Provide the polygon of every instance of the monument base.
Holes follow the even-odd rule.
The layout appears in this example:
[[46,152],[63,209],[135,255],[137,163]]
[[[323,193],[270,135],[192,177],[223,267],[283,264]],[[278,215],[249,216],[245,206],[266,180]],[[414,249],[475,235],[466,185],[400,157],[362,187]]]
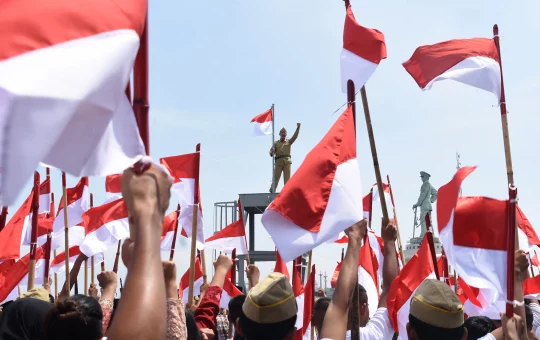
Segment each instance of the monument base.
[[[423,239],[419,237],[415,237],[408,240],[404,250],[405,261],[408,262],[414,255],[418,250],[420,247],[421,243]],[[442,245],[438,237],[434,237],[435,253],[436,251],[437,259],[442,253]]]

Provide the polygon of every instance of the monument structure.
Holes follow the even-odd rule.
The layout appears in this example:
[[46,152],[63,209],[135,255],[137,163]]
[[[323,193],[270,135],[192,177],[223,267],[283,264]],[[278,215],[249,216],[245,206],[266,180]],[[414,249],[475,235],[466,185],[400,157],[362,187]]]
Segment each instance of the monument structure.
[[[407,261],[414,255],[419,248],[422,241],[427,230],[426,223],[426,216],[431,222],[431,226],[434,238],[434,242],[436,253],[439,256],[442,252],[442,247],[439,239],[435,235],[435,227],[431,215],[433,209],[432,204],[437,200],[437,190],[433,187],[429,181],[431,175],[424,171],[420,171],[420,177],[423,183],[420,190],[420,194],[417,201],[413,206],[414,214],[413,238],[409,239],[404,251],[405,259]],[[416,237],[416,228],[420,227],[420,233],[418,237]],[[418,219],[417,209],[420,208],[420,215]]]

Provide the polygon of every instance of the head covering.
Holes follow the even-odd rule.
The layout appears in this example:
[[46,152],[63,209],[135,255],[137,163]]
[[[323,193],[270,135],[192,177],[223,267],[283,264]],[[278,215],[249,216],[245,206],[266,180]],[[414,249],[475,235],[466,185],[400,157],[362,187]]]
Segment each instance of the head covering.
[[424,323],[441,328],[457,328],[464,324],[464,312],[462,303],[453,291],[447,284],[437,280],[431,279],[423,281],[416,291],[411,301],[410,310],[410,314]]
[[294,294],[291,285],[285,275],[275,272],[270,274],[251,290],[247,296],[242,308],[245,316],[252,321],[263,324],[272,324],[287,320],[293,317],[297,314],[297,307]]
[[421,178],[423,176],[427,176],[429,178],[432,176],[428,173],[423,171],[421,171],[420,174]]
[[283,127],[282,129],[281,127],[280,133],[285,132],[283,133],[287,133],[287,130]]
[[18,299],[25,298],[31,298],[38,299],[43,301],[50,302],[49,293],[45,288],[34,288],[30,290],[29,290],[18,297]]

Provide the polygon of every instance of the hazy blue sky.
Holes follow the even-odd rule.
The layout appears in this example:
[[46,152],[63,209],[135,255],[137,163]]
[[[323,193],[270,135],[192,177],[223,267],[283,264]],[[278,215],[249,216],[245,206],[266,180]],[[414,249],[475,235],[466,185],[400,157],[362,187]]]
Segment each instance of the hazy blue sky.
[[[251,118],[275,104],[277,129],[284,126],[292,133],[297,122],[302,122],[302,130],[293,148],[293,171],[299,166],[307,153],[322,137],[338,116],[331,114],[347,100],[340,88],[339,58],[345,14],[343,2],[339,0],[284,1],[280,0],[184,1],[150,0],[150,91],[151,153],[155,158],[193,152],[197,143],[202,143],[201,187],[206,236],[212,233],[214,202],[236,200],[239,193],[267,192],[271,178],[270,159],[267,153],[271,142],[269,137],[252,137]],[[432,174],[431,183],[437,188],[450,180],[456,169],[455,152],[460,151],[463,165],[478,165],[478,169],[464,184],[463,195],[484,195],[502,199],[507,197],[506,172],[499,110],[496,99],[492,94],[454,82],[437,83],[431,91],[423,93],[400,64],[411,56],[416,47],[455,38],[492,37],[492,24],[499,23],[515,176],[522,208],[536,228],[540,222],[538,173],[540,144],[539,112],[540,69],[538,65],[540,26],[537,16],[540,6],[536,1],[459,1],[398,0],[390,2],[351,0],[358,23],[385,33],[388,55],[366,85],[382,174],[391,176],[395,195],[403,243],[412,236],[412,206],[418,197],[420,186],[419,171],[424,170]],[[364,193],[368,192],[375,179],[363,115],[362,106],[358,105],[358,154]],[[330,276],[342,251],[340,245],[324,245],[314,250],[313,259],[318,268]],[[176,257],[179,278],[188,267],[188,242],[181,240]],[[274,247],[260,223],[257,227],[257,248],[270,251]],[[90,179],[90,185],[98,203],[104,199],[104,179]],[[58,200],[61,194],[59,174],[55,172],[53,185]],[[261,276],[269,273],[275,263],[261,264]],[[115,250],[109,249],[106,266],[111,269]],[[380,217],[377,204],[374,208],[374,222]],[[29,184],[21,196],[26,196],[30,189]],[[74,184],[78,179],[70,178],[68,185]]]

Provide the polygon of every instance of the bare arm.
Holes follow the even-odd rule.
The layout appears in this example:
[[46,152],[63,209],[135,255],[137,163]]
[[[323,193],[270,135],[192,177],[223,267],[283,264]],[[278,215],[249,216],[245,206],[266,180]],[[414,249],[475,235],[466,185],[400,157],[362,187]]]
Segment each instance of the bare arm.
[[81,253],[77,258],[73,266],[70,271],[70,286],[68,289],[67,284],[67,279],[64,284],[58,300],[63,301],[69,298],[71,294],[70,293],[71,290],[77,280],[78,275],[82,264],[87,257],[83,254]]
[[380,297],[378,306],[379,308],[386,307],[387,303],[386,298],[392,282],[398,274],[399,270],[395,242],[397,238],[397,231],[396,227],[391,224],[388,224],[382,228],[381,234],[384,241],[384,257],[382,275],[383,273],[383,285],[382,292]]
[[364,219],[345,230],[349,239],[346,254],[342,264],[337,283],[331,302],[325,315],[321,332],[321,338],[336,339],[345,339],[347,329],[348,311],[350,298],[353,294],[353,290],[356,286],[358,279],[358,264],[361,242],[365,234],[367,225],[367,221]]

